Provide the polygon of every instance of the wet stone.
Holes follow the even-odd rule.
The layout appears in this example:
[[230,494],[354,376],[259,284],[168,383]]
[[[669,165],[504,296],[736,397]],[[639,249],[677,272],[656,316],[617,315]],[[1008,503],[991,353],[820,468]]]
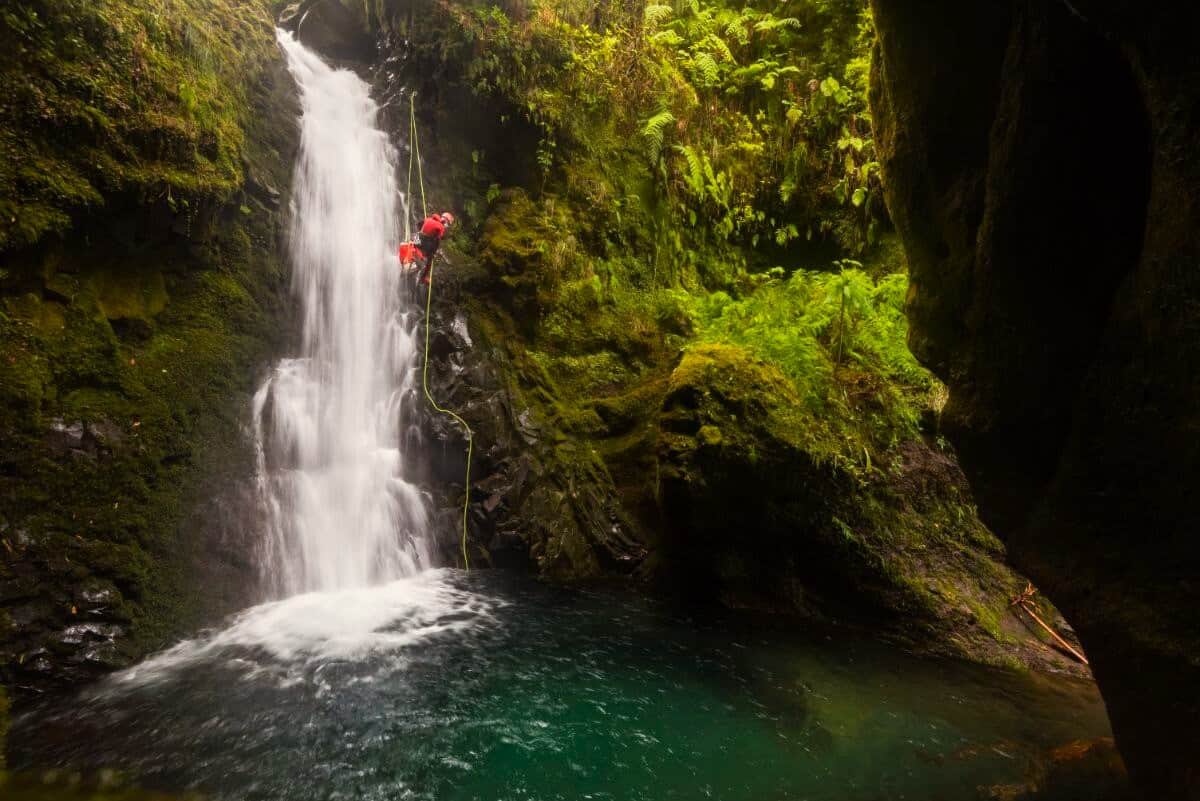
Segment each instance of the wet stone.
[[100,421],[87,424],[86,433],[92,441],[100,445],[111,447],[119,445],[124,441],[125,433],[119,425],[109,421]]
[[75,602],[77,606],[83,609],[95,610],[120,604],[123,600],[121,593],[110,583],[96,578],[76,589],[75,596]]
[[83,421],[66,422],[60,418],[53,421],[45,437],[46,445],[54,455],[61,458],[68,456],[71,452],[82,450],[84,445],[85,427]]
[[52,637],[50,642],[61,645],[74,646],[90,642],[104,641],[110,642],[126,633],[125,627],[116,624],[93,622],[87,622],[70,625]]

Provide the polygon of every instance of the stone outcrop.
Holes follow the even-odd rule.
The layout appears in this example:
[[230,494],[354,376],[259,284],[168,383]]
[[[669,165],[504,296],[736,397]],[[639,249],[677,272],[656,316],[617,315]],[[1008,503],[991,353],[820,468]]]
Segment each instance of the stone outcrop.
[[911,268],[911,346],[952,388],[943,429],[957,446],[986,520],[1007,542],[1011,558],[1046,591],[1076,627],[1090,657],[1133,779],[1154,799],[1200,799],[1200,618],[1195,611],[1200,601],[1200,509],[1190,497],[1200,473],[1200,438],[1195,421],[1200,388],[1200,336],[1195,311],[1200,295],[1200,164],[1193,155],[1200,141],[1200,64],[1190,40],[1198,21],[1197,9],[1084,0],[1056,3],[873,0],[879,37],[872,102],[889,206],[906,246]]
[[[507,314],[495,307],[462,309],[463,301],[488,283],[466,256],[456,253],[454,270],[444,269],[436,284],[430,368],[430,393],[468,420],[474,431],[476,447],[472,465],[472,502],[469,517],[472,564],[533,569],[542,576],[557,581],[589,580],[604,576],[628,576],[638,569],[647,553],[646,532],[631,521],[620,500],[612,474],[588,441],[575,441],[565,434],[553,393],[520,347]],[[465,466],[466,440],[457,421],[428,410],[424,427],[430,437],[428,472],[425,477],[437,503],[439,547],[446,563],[461,563],[461,495]]]
[[[823,421],[805,414],[793,384],[775,367],[736,347],[703,344],[687,351],[671,374],[661,405],[657,481],[665,533],[657,555],[661,574],[687,595],[726,604],[831,619],[861,626],[921,651],[1003,665],[1079,673],[1081,667],[1043,644],[1008,609],[1009,600],[1025,582],[1005,565],[1003,547],[977,519],[967,484],[952,454],[918,438],[904,441],[880,456],[881,468],[865,470],[830,457],[815,445]],[[1041,612],[1051,620],[1057,615],[1049,607]]]

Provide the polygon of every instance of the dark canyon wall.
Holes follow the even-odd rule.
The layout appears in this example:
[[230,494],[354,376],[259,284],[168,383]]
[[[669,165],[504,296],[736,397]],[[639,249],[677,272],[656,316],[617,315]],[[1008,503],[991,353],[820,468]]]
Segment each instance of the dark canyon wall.
[[987,522],[1002,536],[1016,565],[1033,576],[1075,625],[1086,647],[1132,774],[1153,799],[1200,799],[1200,544],[1194,486],[1200,475],[1200,314],[1200,160],[1200,62],[1191,39],[1200,20],[1194,7],[1074,0],[1070,3],[873,0],[879,37],[872,102],[889,206],[910,258],[910,345],[951,387],[943,428],[957,446]]

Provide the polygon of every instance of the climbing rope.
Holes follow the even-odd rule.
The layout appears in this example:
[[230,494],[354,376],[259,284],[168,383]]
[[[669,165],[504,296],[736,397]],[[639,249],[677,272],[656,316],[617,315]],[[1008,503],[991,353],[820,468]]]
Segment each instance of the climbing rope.
[[[405,195],[406,203],[412,196],[412,182],[415,161],[418,171],[422,170],[419,157],[419,145],[415,115],[415,102],[416,92],[410,95],[410,125],[409,130],[410,156],[407,173],[407,179]],[[427,216],[427,212],[423,180],[423,172],[421,172],[419,181],[422,212],[422,220]],[[406,207],[405,222],[405,241],[412,241],[411,214]]]
[[[425,323],[425,349],[422,382],[424,393],[429,403],[435,410],[456,420],[466,432],[468,445],[463,500],[461,546],[464,568],[469,572],[470,568],[467,543],[470,494],[470,480],[473,451],[473,431],[464,419],[453,411],[440,406],[429,391],[428,376],[430,356],[430,329],[435,256],[429,263]],[[410,98],[410,154],[406,198],[411,197],[413,166],[415,160],[418,177],[423,219],[427,216],[426,203],[415,112],[415,92]],[[406,239],[411,240],[411,215],[406,213]]]

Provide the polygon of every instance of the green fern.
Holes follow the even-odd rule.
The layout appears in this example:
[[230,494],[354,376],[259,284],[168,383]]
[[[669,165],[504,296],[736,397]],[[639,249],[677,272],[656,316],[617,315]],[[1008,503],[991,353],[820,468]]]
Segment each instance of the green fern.
[[655,28],[664,21],[674,16],[675,12],[671,6],[660,4],[651,4],[647,5],[643,13],[643,20],[646,27],[651,29]]
[[702,86],[707,87],[715,86],[719,82],[720,74],[719,66],[711,54],[704,51],[693,53],[692,60],[692,71]]
[[772,15],[768,13],[763,16],[754,26],[755,32],[767,33],[782,29],[790,29],[797,30],[802,27],[800,20],[794,17],[784,18],[776,18]]
[[643,125],[641,133],[648,146],[648,154],[652,163],[657,163],[660,159],[664,142],[666,128],[676,122],[675,116],[668,110],[662,110],[648,119]]
[[684,43],[683,37],[676,31],[672,29],[665,29],[656,33],[649,37],[649,41],[653,44],[669,48],[674,48]]
[[747,28],[747,15],[755,13],[749,9],[745,9],[742,15],[734,19],[727,24],[725,28],[725,36],[733,40],[740,46],[745,46],[749,44],[750,38]]
[[674,0],[674,9],[676,14],[681,16],[686,14],[697,15],[701,14],[701,6],[699,0]]
[[709,199],[719,208],[723,210],[729,210],[732,193],[732,187],[728,175],[723,171],[716,171],[708,157],[701,155],[704,174],[704,185]]
[[705,172],[704,164],[708,161],[706,156],[690,146],[680,146],[676,148],[684,157],[687,167],[683,175],[687,189],[693,198],[703,201],[706,193]]
[[727,43],[718,36],[714,34],[708,34],[701,43],[701,46],[705,48],[711,53],[723,60],[730,63],[736,63],[734,56]]

